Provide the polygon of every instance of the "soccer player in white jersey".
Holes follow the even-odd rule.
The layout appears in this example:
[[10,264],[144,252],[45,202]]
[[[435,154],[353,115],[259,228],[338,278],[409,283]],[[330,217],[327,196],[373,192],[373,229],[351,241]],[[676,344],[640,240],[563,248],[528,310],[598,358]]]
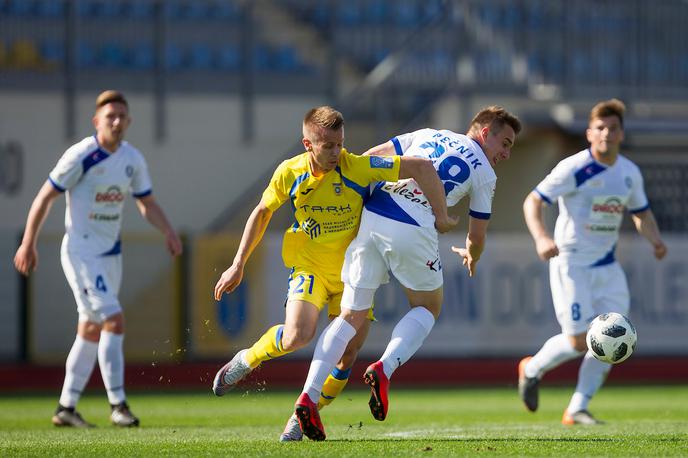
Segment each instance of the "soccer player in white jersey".
[[14,265],[21,274],[28,275],[38,266],[37,238],[55,198],[66,192],[65,232],[61,249],[61,261],[65,275],[75,297],[78,313],[77,335],[66,361],[66,372],[62,391],[52,423],[57,426],[93,427],[74,409],[98,359],[111,410],[110,421],[117,426],[138,426],[140,420],[129,410],[124,390],[124,360],[123,355],[124,319],[118,297],[121,279],[120,233],[124,195],[131,192],[142,215],[166,236],[167,249],[174,257],[182,252],[181,242],[152,194],[151,182],[145,161],[141,153],[123,139],[131,120],[127,101],[121,92],[109,90],[98,95],[93,123],[96,133],[67,149],[36,196],[30,209],[22,242],[14,257]]
[[[341,305],[341,313],[323,332],[318,341],[303,392],[295,404],[295,412],[304,434],[314,440],[324,440],[325,431],[313,401],[318,399],[326,378],[359,328],[363,325],[377,288],[389,280],[388,271],[392,272],[405,290],[411,309],[394,328],[390,342],[380,360],[370,365],[364,374],[364,380],[371,388],[370,409],[376,420],[385,420],[388,410],[388,392],[389,380],[395,370],[411,358],[426,338],[440,313],[443,296],[443,277],[434,218],[425,196],[412,178],[394,183],[382,182],[376,186],[364,208],[358,233],[347,249],[341,276],[345,285]],[[470,219],[465,248],[451,247],[461,257],[471,276],[475,273],[484,245],[496,180],[493,168],[498,162],[509,159],[514,140],[521,128],[520,121],[501,107],[492,106],[481,110],[471,122],[468,133],[464,135],[445,130],[423,129],[396,137],[371,149],[367,154],[411,156],[430,159],[443,184],[448,206],[454,205],[467,195],[470,199]]]
[[[628,313],[630,300],[626,277],[613,256],[624,211],[628,209],[638,232],[652,244],[655,258],[662,259],[667,251],[644,191],[642,176],[637,166],[618,152],[624,137],[623,122],[625,107],[621,101],[613,99],[598,103],[591,110],[586,134],[590,147],[561,161],[527,197],[523,205],[525,219],[540,258],[549,261],[551,291],[555,310],[562,332],[550,338],[534,356],[523,358],[519,364],[519,393],[527,409],[537,411],[539,381],[546,372],[569,360],[584,355],[579,371],[577,386],[562,419],[563,424],[600,424],[588,411],[589,401],[602,385],[611,366],[595,359],[587,349],[585,339],[588,325],[599,314],[609,312]],[[560,206],[553,239],[549,234],[544,223],[542,207],[557,201]]]

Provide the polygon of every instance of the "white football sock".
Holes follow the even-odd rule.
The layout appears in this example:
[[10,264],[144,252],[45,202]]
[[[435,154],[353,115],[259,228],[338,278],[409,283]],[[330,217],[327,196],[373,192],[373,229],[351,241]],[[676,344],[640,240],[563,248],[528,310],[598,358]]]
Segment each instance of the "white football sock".
[[78,335],[77,335],[66,361],[66,370],[64,382],[59,402],[64,407],[75,407],[80,398],[82,392],[89,380],[96,362],[98,350],[98,343],[89,341]]
[[390,378],[393,372],[411,358],[421,346],[423,342],[432,329],[435,321],[433,314],[423,306],[418,306],[411,309],[397,324],[394,329],[389,343],[384,353],[380,359],[383,365],[383,369],[386,376]]
[[591,399],[603,384],[611,368],[611,364],[605,363],[598,360],[588,350],[579,369],[578,380],[575,392],[567,408],[568,412],[573,413],[582,410],[586,410]]
[[559,334],[549,338],[541,348],[525,366],[525,375],[528,377],[534,377],[541,378],[545,373],[567,361],[581,355],[584,352],[577,352],[574,348],[565,334]]
[[101,335],[98,356],[101,374],[107,393],[110,404],[119,404],[125,401],[126,397],[124,391],[124,378],[123,335],[113,333],[106,331],[101,331]]
[[324,383],[330,373],[343,355],[350,340],[355,336],[356,332],[355,328],[350,324],[341,318],[337,316],[322,333],[316,345],[309,371],[304,387],[303,392],[307,393],[311,400],[317,403],[320,397]]

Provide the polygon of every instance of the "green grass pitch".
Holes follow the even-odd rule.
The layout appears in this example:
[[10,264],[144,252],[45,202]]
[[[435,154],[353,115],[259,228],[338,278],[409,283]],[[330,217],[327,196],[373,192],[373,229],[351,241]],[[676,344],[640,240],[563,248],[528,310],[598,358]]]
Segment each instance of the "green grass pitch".
[[268,390],[230,393],[222,398],[215,398],[210,392],[188,393],[131,393],[129,399],[132,410],[141,417],[142,426],[137,429],[118,429],[108,424],[108,407],[104,393],[92,393],[82,399],[79,409],[86,419],[98,425],[93,430],[77,430],[52,427],[50,420],[57,396],[0,395],[0,456],[76,456],[99,457],[122,456],[277,456],[282,457],[437,456],[621,456],[688,456],[688,386],[604,387],[592,402],[591,409],[606,425],[566,427],[559,423],[573,388],[543,387],[540,411],[534,415],[524,410],[514,388],[399,389],[391,391],[391,406],[386,422],[373,420],[367,407],[368,391],[346,390],[334,404],[321,412],[328,438],[325,442],[278,443],[278,439],[298,393]]

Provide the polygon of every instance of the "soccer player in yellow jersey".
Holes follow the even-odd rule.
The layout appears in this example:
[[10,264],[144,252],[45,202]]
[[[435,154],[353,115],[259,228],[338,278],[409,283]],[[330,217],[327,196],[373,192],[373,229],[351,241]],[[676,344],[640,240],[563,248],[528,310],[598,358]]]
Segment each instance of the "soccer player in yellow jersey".
[[[419,184],[432,208],[438,231],[444,232],[457,225],[457,221],[448,216],[444,188],[430,160],[416,157],[357,156],[344,150],[344,122],[342,114],[330,107],[324,106],[308,110],[303,122],[303,142],[306,152],[280,163],[261,199],[248,219],[233,264],[222,274],[215,287],[215,299],[219,300],[224,292],[231,293],[241,282],[245,264],[262,237],[274,211],[288,200],[296,222],[285,232],[282,251],[284,264],[291,269],[284,324],[273,325],[251,348],[242,350],[218,371],[213,383],[213,393],[222,396],[262,362],[290,353],[307,345],[315,335],[319,313],[327,305],[328,317],[338,317],[343,286],[341,272],[346,248],[357,233],[364,200],[368,194],[368,185],[373,182],[413,178]],[[343,389],[356,356],[366,337],[369,327],[369,321],[353,339],[325,384],[319,407],[329,404]],[[280,440],[301,440],[296,419],[292,416]]]

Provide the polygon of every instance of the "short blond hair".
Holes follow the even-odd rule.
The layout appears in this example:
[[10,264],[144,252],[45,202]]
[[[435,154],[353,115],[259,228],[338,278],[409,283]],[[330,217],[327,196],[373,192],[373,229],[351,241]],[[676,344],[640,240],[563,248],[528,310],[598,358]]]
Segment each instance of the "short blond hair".
[[124,105],[128,108],[128,103],[123,93],[116,90],[106,90],[99,94],[96,100],[96,112],[100,108],[110,103],[120,103]]
[[313,108],[307,112],[304,118],[303,123],[304,130],[311,127],[318,127],[333,130],[337,130],[344,126],[344,120],[343,116],[340,112],[329,106],[322,106]]
[[513,129],[515,134],[519,134],[522,128],[521,122],[516,116],[509,112],[503,107],[494,105],[484,108],[477,113],[472,120],[469,127],[469,133],[477,134],[482,128],[487,127],[494,133],[501,131],[504,125],[509,125]]
[[624,116],[626,109],[625,104],[621,100],[614,98],[597,103],[591,110],[589,118],[589,122],[598,119],[610,116],[617,116],[622,126],[624,122]]

